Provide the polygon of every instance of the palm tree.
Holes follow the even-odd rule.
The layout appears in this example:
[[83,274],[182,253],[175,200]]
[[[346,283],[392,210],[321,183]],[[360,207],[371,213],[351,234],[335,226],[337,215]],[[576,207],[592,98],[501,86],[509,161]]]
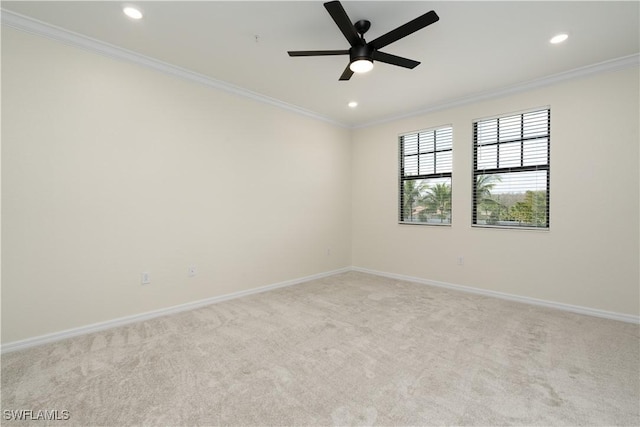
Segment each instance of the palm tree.
[[492,174],[488,175],[478,175],[476,179],[476,203],[479,204],[483,203],[485,201],[489,200],[493,201],[491,198],[491,190],[495,187],[496,183],[500,182],[503,180],[499,175]]
[[416,203],[421,199],[424,191],[429,187],[420,180],[407,180],[403,182],[402,211],[402,220],[413,221],[413,214]]
[[440,218],[441,224],[446,218],[450,217],[451,209],[451,185],[444,183],[437,183],[435,186],[428,188],[422,200],[423,203]]
[[[491,174],[489,175],[478,175],[476,179],[476,190],[475,194],[476,198],[476,209],[478,213],[481,209],[485,211],[485,216],[489,216],[488,222],[495,223],[498,219],[501,206],[497,201],[493,200],[491,192],[497,183],[502,181],[502,179],[499,175]],[[487,211],[490,213],[487,215]]]

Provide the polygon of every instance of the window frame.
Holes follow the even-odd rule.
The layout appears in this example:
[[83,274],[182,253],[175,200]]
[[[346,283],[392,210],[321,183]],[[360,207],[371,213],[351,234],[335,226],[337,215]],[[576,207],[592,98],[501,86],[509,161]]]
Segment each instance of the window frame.
[[[451,227],[453,220],[452,200],[453,176],[453,124],[445,124],[437,126],[410,132],[406,132],[398,135],[398,154],[399,158],[398,165],[398,225],[438,226]],[[440,179],[448,177],[451,201],[449,209],[449,221],[440,223],[423,221],[408,221],[403,218],[404,211],[403,207],[404,201],[404,182],[411,181],[431,179]],[[416,142],[416,153],[408,156],[416,156],[418,160],[416,165],[417,175],[405,175],[405,160],[404,137],[415,135],[418,138]],[[451,153],[451,166],[449,172],[437,172],[437,153]],[[420,156],[429,154],[433,154],[433,173],[420,174]],[[433,151],[420,151],[420,134],[433,133]],[[450,148],[439,149],[438,144],[437,131],[447,130],[450,134]]]
[[[550,231],[550,202],[551,130],[551,107],[547,105],[522,111],[502,114],[495,116],[473,120],[472,125],[472,181],[471,226],[479,228],[543,231]],[[477,203],[477,180],[479,175],[494,175],[510,173],[537,172],[545,170],[546,174],[545,200],[546,226],[495,224],[478,224]],[[524,143],[528,141],[542,140],[546,139],[546,164],[525,165],[525,154]],[[528,114],[546,112],[546,134],[529,137],[524,137],[524,116]],[[511,166],[499,167],[500,145],[509,144],[520,142],[520,166]],[[520,116],[520,136],[500,142],[500,119],[506,119]],[[485,146],[496,145],[496,167],[478,169],[478,149],[480,145]],[[478,123],[488,122],[496,119],[496,142],[488,144],[478,144]]]

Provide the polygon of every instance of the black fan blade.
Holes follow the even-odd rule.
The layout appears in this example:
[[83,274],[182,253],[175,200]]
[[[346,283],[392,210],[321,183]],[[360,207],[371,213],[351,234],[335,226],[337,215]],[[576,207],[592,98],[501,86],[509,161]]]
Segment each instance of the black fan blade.
[[349,50],[320,50],[316,51],[288,51],[289,56],[293,57],[308,56],[318,56],[341,55],[345,55],[349,54]]
[[439,17],[433,10],[393,30],[383,35],[368,43],[372,47],[375,49],[379,49],[384,47],[423,28],[438,21]]
[[354,73],[350,68],[350,63],[345,69],[341,76],[340,76],[339,80],[344,81],[349,80],[352,76]]
[[421,63],[420,62],[409,59],[386,53],[378,51],[374,51],[371,57],[375,60],[386,63],[402,67],[412,69]]
[[361,45],[362,43],[360,38],[354,26],[346,13],[346,12],[339,1],[332,1],[323,4],[325,8],[331,16],[351,46]]

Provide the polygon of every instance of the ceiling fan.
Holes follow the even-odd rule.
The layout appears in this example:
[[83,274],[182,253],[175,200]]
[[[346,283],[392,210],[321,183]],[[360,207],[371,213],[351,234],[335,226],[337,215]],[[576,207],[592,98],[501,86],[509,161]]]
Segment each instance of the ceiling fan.
[[369,29],[371,24],[369,20],[360,20],[353,24],[339,1],[324,2],[324,6],[335,22],[351,46],[348,50],[287,51],[290,57],[310,56],[350,55],[349,63],[338,80],[349,80],[354,73],[366,72],[372,69],[374,60],[410,69],[415,68],[420,62],[386,53],[378,50],[421,29],[438,21],[439,17],[433,10],[422,15],[381,36],[370,42],[365,42],[364,35]]

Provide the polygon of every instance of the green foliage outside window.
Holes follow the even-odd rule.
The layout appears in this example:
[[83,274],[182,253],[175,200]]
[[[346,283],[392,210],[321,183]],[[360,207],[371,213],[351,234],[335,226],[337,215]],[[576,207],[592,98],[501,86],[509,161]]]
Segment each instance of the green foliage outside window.
[[403,208],[402,217],[405,222],[415,222],[437,224],[451,224],[451,185],[446,182],[429,182],[430,180],[425,179],[423,180],[406,180],[403,184]]

